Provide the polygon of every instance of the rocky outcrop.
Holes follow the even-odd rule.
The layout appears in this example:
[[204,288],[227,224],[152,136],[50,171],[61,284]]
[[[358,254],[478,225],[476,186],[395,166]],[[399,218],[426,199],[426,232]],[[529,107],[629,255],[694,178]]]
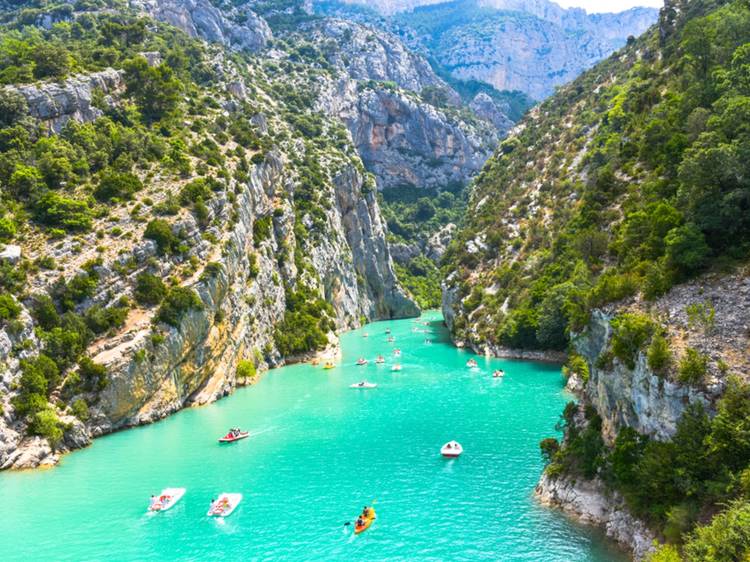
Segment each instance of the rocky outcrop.
[[[324,47],[327,59],[339,72],[339,78],[321,84],[318,105],[321,110],[342,120],[349,130],[367,169],[376,175],[378,189],[392,188],[406,185],[431,188],[441,188],[451,184],[463,184],[478,171],[491,154],[501,135],[489,121],[463,119],[458,110],[459,96],[434,73],[424,58],[409,53],[397,38],[355,23],[338,20],[325,20],[306,28],[308,37]],[[442,107],[433,106],[417,94],[432,88],[446,104]]]
[[386,227],[378,208],[375,195],[372,191],[362,194],[362,177],[352,168],[348,168],[334,179],[337,206],[348,245],[352,253],[354,270],[364,282],[362,300],[368,318],[399,318],[413,316],[419,314],[419,309],[405,294],[399,285],[394,272],[385,235]]
[[230,9],[222,10],[213,5],[209,0],[131,0],[130,5],[157,19],[173,25],[194,37],[199,37],[208,41],[221,44],[232,49],[256,52],[264,48],[273,35],[268,24],[245,3]]
[[498,139],[497,132],[480,127],[473,128],[449,117],[446,112],[400,92],[383,87],[365,88],[352,98],[347,95],[349,83],[339,83],[334,96],[337,100],[337,112],[333,107],[327,106],[345,122],[368,170],[374,173],[380,189],[393,188],[405,185],[430,188],[438,188],[453,184],[463,184],[478,171],[490,155]]
[[329,63],[345,71],[354,80],[390,81],[404,89],[418,93],[429,86],[443,88],[450,100],[456,104],[460,103],[460,98],[445,82],[436,75],[425,58],[408,50],[399,38],[389,33],[367,27],[348,21],[331,18],[326,18],[319,22],[309,25],[304,28],[308,34],[316,43],[324,45],[330,41],[334,41],[337,48],[325,49],[324,53]]
[[6,86],[5,90],[19,94],[25,99],[30,115],[45,124],[51,132],[59,133],[70,118],[82,122],[90,122],[103,115],[103,111],[92,103],[96,94],[101,94],[101,103],[111,106],[124,89],[124,83],[121,72],[110,69],[94,73],[74,76],[60,83],[44,83],[32,85]]
[[513,129],[514,123],[508,116],[510,112],[510,108],[506,106],[501,107],[487,94],[482,92],[476,95],[473,100],[469,103],[469,108],[472,109],[477,116],[490,122],[495,126],[497,130],[504,134]]
[[644,524],[629,513],[623,499],[618,494],[609,494],[601,480],[579,480],[567,477],[553,477],[544,473],[536,487],[535,494],[542,505],[560,509],[582,523],[593,525],[603,528],[608,536],[630,552],[635,560],[641,560],[653,550],[655,536]]
[[611,334],[610,318],[600,311],[595,311],[586,334],[575,342],[576,348],[589,362],[590,377],[585,393],[586,400],[594,406],[603,420],[603,434],[611,443],[621,427],[631,427],[640,433],[663,441],[673,436],[680,418],[689,404],[700,402],[709,409],[712,394],[717,397],[721,387],[713,387],[711,392],[679,384],[654,373],[648,368],[645,353],[639,353],[634,370],[615,359],[610,369],[597,367],[597,359],[607,348]]

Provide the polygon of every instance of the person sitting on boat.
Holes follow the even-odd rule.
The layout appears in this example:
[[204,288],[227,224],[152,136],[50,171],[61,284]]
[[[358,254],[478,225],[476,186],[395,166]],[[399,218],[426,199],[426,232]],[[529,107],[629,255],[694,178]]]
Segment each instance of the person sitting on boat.
[[360,514],[356,522],[356,526],[359,527],[360,527],[364,526],[364,520]]
[[366,506],[363,508],[362,517],[365,519],[369,518],[370,512],[370,508]]

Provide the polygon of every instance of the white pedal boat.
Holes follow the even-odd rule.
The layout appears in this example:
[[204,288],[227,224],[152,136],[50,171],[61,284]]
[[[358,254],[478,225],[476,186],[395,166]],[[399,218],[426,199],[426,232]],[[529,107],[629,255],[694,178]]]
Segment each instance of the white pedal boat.
[[182,498],[186,491],[186,488],[164,488],[158,496],[152,496],[148,510],[151,512],[155,512],[166,511],[172,507]]
[[402,365],[398,364],[394,364],[391,368],[391,371],[394,372],[398,372],[402,370]]
[[457,458],[462,454],[463,450],[461,444],[455,441],[447,442],[440,450],[442,456],[448,458]]
[[227,517],[235,510],[241,501],[243,496],[239,493],[223,493],[218,496],[218,498],[212,502],[207,514],[208,516],[219,517]]
[[372,389],[377,387],[377,384],[368,382],[366,381],[361,381],[361,382],[350,385],[350,388],[359,389]]

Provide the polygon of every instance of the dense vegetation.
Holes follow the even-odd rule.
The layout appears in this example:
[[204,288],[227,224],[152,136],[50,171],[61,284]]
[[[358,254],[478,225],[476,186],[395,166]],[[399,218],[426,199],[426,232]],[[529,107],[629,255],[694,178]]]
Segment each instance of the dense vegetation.
[[[555,440],[542,441],[542,450],[550,464],[547,469],[550,475],[566,474],[570,476],[599,477],[609,486],[623,495],[632,512],[659,530],[669,543],[678,544],[687,541],[685,551],[689,560],[740,560],[732,557],[702,558],[698,553],[710,547],[698,545],[698,541],[707,541],[710,531],[702,529],[694,536],[690,534],[697,523],[705,521],[730,502],[750,499],[750,386],[733,377],[718,405],[716,416],[710,418],[700,404],[690,406],[679,422],[674,439],[665,442],[649,439],[626,427],[620,431],[612,448],[605,447],[601,434],[601,420],[593,409],[587,408],[585,413],[586,423],[583,428],[577,426],[574,419],[578,406],[571,402],[566,408],[560,424],[568,439],[564,447],[559,447]],[[738,541],[739,551],[750,552],[750,536],[746,532]],[[715,540],[731,541],[735,538],[728,535]],[[746,506],[739,516],[747,519]],[[711,525],[723,525],[719,519]]]
[[479,339],[518,348],[566,349],[571,331],[580,330],[593,308],[637,294],[653,300],[674,285],[709,269],[721,269],[747,257],[750,248],[749,117],[750,10],[746,2],[693,1],[672,23],[669,9],[660,29],[655,29],[557,93],[526,119],[520,135],[506,140],[477,180],[468,214],[469,222],[450,250],[449,263],[458,273],[457,287],[463,303],[456,327],[459,337],[468,336],[469,325],[477,329]]
[[[133,358],[140,362],[165,341],[167,332],[181,329],[186,316],[206,310],[193,285],[211,282],[222,273],[221,264],[207,260],[238,250],[224,234],[240,219],[239,201],[255,167],[265,164],[270,151],[286,152],[283,188],[270,198],[275,206],[254,219],[247,286],[253,288],[263,260],[279,265],[268,284],[285,290],[287,311],[268,335],[277,339],[238,364],[237,377],[252,380],[256,366],[273,356],[298,354],[327,345],[336,314],[318,293],[320,282],[310,261],[309,248],[329,234],[333,196],[332,177],[345,166],[362,167],[344,128],[311,109],[315,84],[321,70],[303,57],[278,62],[227,51],[192,38],[170,26],[144,17],[118,0],[96,0],[58,6],[44,1],[26,2],[4,12],[0,24],[0,85],[58,82],[75,75],[113,68],[121,72],[122,88],[112,92],[94,89],[92,103],[101,116],[83,123],[73,119],[51,132],[47,124],[29,115],[27,100],[12,87],[0,89],[0,242],[22,245],[24,255],[18,264],[0,263],[0,326],[12,338],[14,356],[22,358],[19,378],[11,389],[13,417],[26,425],[28,433],[46,436],[54,447],[63,440],[70,415],[86,422],[110,382],[108,371],[89,357],[98,339],[116,335],[124,328],[132,310],[152,320],[152,332]],[[291,240],[274,230],[291,212],[294,229]],[[242,99],[227,92],[227,75],[245,84]],[[224,322],[224,311],[215,310],[214,323]],[[38,24],[47,18],[54,23],[48,29]],[[282,5],[267,3],[269,15]],[[256,296],[247,295],[248,306],[255,306]],[[277,13],[276,23],[284,25],[284,13]],[[22,312],[22,304],[31,314],[33,324]],[[373,189],[369,176],[364,189]],[[277,48],[292,48],[280,41]]]
[[[466,210],[466,194],[462,186],[455,185],[439,191],[406,186],[383,191],[380,198],[382,211],[389,228],[389,240],[393,243],[415,246],[422,250],[430,237],[448,224],[460,224]],[[441,285],[442,278],[438,263],[428,258],[420,250],[419,255],[404,264],[396,264],[398,278],[414,297],[422,309],[439,308],[441,301]]]

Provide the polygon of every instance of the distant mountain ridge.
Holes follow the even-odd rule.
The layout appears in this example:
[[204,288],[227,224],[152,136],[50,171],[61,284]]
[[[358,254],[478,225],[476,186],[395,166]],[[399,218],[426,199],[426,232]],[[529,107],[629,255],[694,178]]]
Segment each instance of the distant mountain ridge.
[[548,0],[457,0],[449,2],[435,2],[431,0],[327,0],[314,2],[318,12],[354,19],[383,27],[400,36],[409,47],[424,54],[438,67],[457,80],[475,80],[488,84],[501,91],[520,91],[536,100],[541,100],[553,93],[555,88],[571,81],[582,72],[624,45],[628,37],[641,35],[657,20],[658,10],[649,8],[635,8],[619,13],[588,14],[581,8],[566,9]]

